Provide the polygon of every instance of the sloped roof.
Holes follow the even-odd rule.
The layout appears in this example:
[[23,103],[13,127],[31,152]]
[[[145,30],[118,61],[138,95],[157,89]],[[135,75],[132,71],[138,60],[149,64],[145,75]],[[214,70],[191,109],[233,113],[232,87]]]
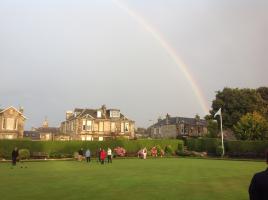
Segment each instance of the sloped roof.
[[[81,117],[82,118],[86,116],[91,117],[96,119],[97,117],[98,119],[97,115],[97,111],[102,109],[89,109],[87,108],[83,109],[79,108],[75,108],[74,111],[74,115],[70,117],[67,121],[73,120],[74,119],[78,117]],[[121,111],[118,109],[110,109],[106,110],[106,119],[110,119],[110,113],[108,113],[112,110],[114,110]],[[128,120],[121,112],[120,114],[120,118],[123,119]]]
[[[168,123],[169,125],[173,125],[182,123],[192,125],[197,125],[197,124],[205,126],[207,125],[206,120],[201,119],[197,120],[196,118],[177,117],[169,117],[168,119]],[[167,124],[166,118],[161,120],[160,121],[153,125],[154,126],[162,126]]]
[[39,127],[41,128],[37,128],[36,131],[42,133],[54,133],[52,134],[59,133],[60,132],[60,128],[56,127]]
[[12,106],[10,106],[4,109],[0,109],[0,113],[2,113],[11,108],[13,109],[20,114],[21,114],[21,115],[24,119],[28,119],[23,115],[24,114],[19,111],[19,110]]

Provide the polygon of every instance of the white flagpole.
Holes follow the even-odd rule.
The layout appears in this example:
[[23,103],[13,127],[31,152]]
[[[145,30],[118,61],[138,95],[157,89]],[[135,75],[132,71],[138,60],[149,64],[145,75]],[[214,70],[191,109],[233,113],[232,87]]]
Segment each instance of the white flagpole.
[[222,147],[222,158],[224,156],[225,152],[223,138],[223,134],[222,121],[222,115],[220,112],[220,116],[221,128],[221,133]]

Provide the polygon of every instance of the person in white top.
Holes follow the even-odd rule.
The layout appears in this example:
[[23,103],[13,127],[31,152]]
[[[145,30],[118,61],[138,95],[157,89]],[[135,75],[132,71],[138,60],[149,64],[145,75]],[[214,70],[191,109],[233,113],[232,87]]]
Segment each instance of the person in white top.
[[89,149],[88,148],[85,154],[86,158],[86,161],[90,163],[90,161],[91,153]]
[[108,159],[108,163],[112,163],[112,150],[109,148],[108,147],[107,153]]
[[143,159],[146,159],[147,153],[147,149],[145,147],[143,150]]

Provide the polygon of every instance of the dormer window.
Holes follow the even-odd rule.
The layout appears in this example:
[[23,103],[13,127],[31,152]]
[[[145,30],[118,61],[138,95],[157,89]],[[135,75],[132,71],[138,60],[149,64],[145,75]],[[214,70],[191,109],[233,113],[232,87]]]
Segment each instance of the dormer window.
[[100,110],[98,110],[97,113],[97,118],[101,118],[102,114]]
[[110,110],[110,117],[113,118],[119,118],[120,116],[120,111],[118,110]]

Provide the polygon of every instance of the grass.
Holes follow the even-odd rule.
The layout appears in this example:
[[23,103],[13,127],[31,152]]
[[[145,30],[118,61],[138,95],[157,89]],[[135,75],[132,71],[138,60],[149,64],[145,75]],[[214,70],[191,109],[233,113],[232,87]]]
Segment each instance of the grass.
[[[139,200],[145,199],[150,200],[164,199],[201,200],[248,200],[248,195],[247,190],[253,174],[258,171],[264,170],[266,166],[263,162],[216,160],[181,158],[164,158],[162,159],[150,159],[146,160],[132,159],[126,159],[114,160],[113,164],[100,165],[94,160],[89,166],[86,162],[64,161],[32,162],[24,163],[12,168],[10,163],[0,163],[0,198],[4,200],[39,200],[48,199],[52,200],[56,199],[72,200],[76,199],[80,200],[89,199],[107,199],[111,200],[120,199],[128,200],[132,199]],[[27,168],[19,168],[22,166],[27,166]]]

